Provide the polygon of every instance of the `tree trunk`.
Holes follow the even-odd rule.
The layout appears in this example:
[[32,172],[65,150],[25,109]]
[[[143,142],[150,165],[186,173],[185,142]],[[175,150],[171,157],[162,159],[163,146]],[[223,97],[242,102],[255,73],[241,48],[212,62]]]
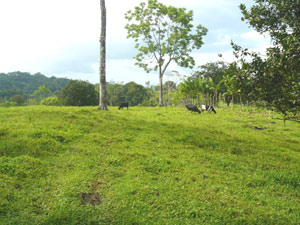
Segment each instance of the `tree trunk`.
[[160,89],[159,104],[160,107],[163,106],[163,77],[160,73],[159,77]]
[[225,97],[227,106],[229,109],[230,103],[230,97],[228,96]]
[[243,112],[243,103],[241,93],[240,96],[240,100],[241,108],[241,112]]
[[247,113],[249,109],[249,101],[247,99]]
[[234,95],[232,93],[232,111],[234,108]]
[[170,89],[169,82],[168,83],[167,96],[168,97],[167,101],[167,105],[170,106],[170,102],[171,102],[170,98],[170,94],[168,93],[170,93]]
[[99,90],[99,105],[98,110],[108,110],[107,105],[107,101],[106,82],[106,13],[105,0],[100,0],[101,21],[101,25],[100,42],[100,58],[99,75],[100,79]]

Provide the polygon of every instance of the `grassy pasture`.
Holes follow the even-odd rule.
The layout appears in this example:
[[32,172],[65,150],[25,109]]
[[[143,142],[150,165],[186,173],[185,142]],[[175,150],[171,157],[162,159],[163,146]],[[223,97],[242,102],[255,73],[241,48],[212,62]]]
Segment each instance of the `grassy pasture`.
[[300,123],[290,122],[284,127],[282,121],[260,113],[251,114],[219,109],[216,115],[205,112],[201,115],[188,113],[182,107],[166,108],[153,108],[133,107],[128,110],[119,110],[115,106],[108,111],[96,111],[96,107],[20,107],[0,108],[0,225],[55,224],[95,224],[260,224],[300,224]]

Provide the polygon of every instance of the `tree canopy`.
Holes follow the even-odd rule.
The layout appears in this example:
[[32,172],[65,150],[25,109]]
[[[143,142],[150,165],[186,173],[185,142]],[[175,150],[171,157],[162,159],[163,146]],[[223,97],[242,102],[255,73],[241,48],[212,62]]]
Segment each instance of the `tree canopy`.
[[117,106],[121,104],[123,102],[128,102],[130,106],[136,106],[143,103],[143,101],[145,101],[149,99],[148,95],[147,94],[147,89],[141,85],[134,82],[130,82],[125,84],[124,85],[119,83],[107,83],[107,85],[108,103],[112,106]]
[[156,0],[148,0],[147,4],[143,2],[132,11],[128,11],[125,16],[129,22],[126,26],[128,33],[128,38],[133,38],[136,43],[135,47],[137,48],[139,52],[135,57],[136,61],[136,65],[143,68],[146,72],[155,71],[159,71],[160,92],[159,105],[163,106],[163,80],[162,82],[163,76],[171,62],[173,61],[180,66],[192,68],[195,64],[194,58],[190,55],[193,49],[199,49],[203,44],[203,36],[207,34],[207,29],[201,25],[194,27],[192,23],[193,19],[193,11],[188,11],[184,8],[179,8],[164,5]]
[[260,97],[271,107],[282,114],[284,118],[299,115],[300,107],[300,23],[300,5],[298,0],[272,0],[268,1],[264,0],[256,0],[256,4],[248,10],[245,5],[241,4],[240,8],[244,16],[242,19],[246,21],[255,29],[261,33],[268,33],[272,40],[273,45],[267,49],[267,57],[263,58],[255,53],[250,53],[234,45],[236,51],[240,52],[242,57],[250,55],[252,60],[247,69],[251,74],[255,83],[254,85],[260,92]]

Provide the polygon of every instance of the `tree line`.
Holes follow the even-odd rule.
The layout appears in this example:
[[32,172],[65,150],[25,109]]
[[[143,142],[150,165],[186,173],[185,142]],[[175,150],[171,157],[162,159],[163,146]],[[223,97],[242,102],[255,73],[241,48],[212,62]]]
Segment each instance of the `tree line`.
[[[92,84],[86,81],[72,80],[65,78],[57,78],[53,76],[49,78],[42,74],[32,74],[24,72],[13,72],[8,74],[0,73],[0,104],[5,106],[16,105],[35,105],[39,104],[48,105],[65,105],[74,106],[97,105],[99,98],[99,84]],[[138,84],[134,82],[122,83],[109,82],[106,84],[107,92],[107,100],[109,106],[116,106],[123,102],[129,102],[129,105],[134,106],[140,105],[147,106],[156,106],[158,101],[158,95],[159,85],[151,85],[150,82],[146,82],[145,86]],[[176,90],[176,83],[169,81],[163,85],[166,97]],[[169,105],[171,104],[170,99],[169,100]]]

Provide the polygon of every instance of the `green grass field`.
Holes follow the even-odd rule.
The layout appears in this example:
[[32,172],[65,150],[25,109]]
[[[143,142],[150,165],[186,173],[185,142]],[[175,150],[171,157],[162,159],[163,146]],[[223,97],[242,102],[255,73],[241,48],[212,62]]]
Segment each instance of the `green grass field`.
[[95,107],[22,107],[0,108],[0,225],[59,224],[63,225],[82,224],[205,224],[300,224],[300,124],[288,121],[285,127],[282,121],[260,113],[253,114],[219,109],[217,115],[206,113],[200,115],[188,113],[183,107],[165,108],[151,108],[133,107],[128,110],[119,110],[115,106],[108,111],[97,111]]

